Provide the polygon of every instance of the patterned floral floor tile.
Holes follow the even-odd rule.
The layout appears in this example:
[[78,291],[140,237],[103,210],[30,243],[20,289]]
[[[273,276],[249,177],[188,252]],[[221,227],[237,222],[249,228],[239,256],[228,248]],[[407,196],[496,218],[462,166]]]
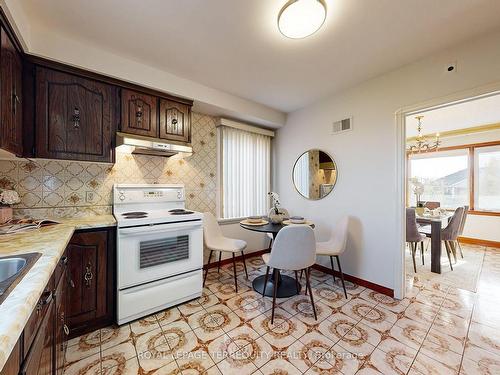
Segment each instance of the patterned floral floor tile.
[[[496,334],[500,325],[497,312],[499,302],[489,288],[486,294],[468,292],[443,283],[416,275],[407,278],[410,298],[399,301],[353,284],[348,284],[349,292],[348,299],[344,299],[343,292],[331,278],[318,276],[314,279],[313,294],[318,312],[318,321],[313,319],[309,296],[303,295],[278,300],[274,324],[270,323],[272,298],[264,297],[250,289],[251,281],[235,294],[232,276],[223,268],[220,274],[209,283],[200,298],[120,327],[110,327],[70,340],[66,356],[65,375],[105,374],[110,375],[137,374],[215,375],[238,374],[337,374],[384,375],[393,374],[432,375],[463,374],[467,375],[500,373],[500,343]],[[250,257],[248,263],[250,273],[261,274],[263,270],[258,260],[254,267]],[[492,265],[484,277],[491,281],[491,272],[500,272]]]

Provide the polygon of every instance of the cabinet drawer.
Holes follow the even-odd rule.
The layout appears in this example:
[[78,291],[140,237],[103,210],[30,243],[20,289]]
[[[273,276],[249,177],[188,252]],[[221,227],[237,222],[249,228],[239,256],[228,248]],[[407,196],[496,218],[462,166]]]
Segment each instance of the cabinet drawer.
[[24,329],[24,337],[23,341],[24,353],[27,353],[42,322],[44,317],[47,313],[48,308],[51,302],[53,297],[54,283],[54,276],[52,276],[42,294]]

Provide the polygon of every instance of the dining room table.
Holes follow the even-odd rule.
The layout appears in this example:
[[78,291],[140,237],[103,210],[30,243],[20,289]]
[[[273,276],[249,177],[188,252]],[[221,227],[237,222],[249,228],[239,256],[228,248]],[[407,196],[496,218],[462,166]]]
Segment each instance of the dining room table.
[[[283,274],[279,269],[277,275],[277,279],[276,281],[272,272],[267,282],[265,292],[265,296],[273,297],[274,283],[278,282],[277,289],[277,298],[283,298],[290,297],[300,293],[301,287],[299,280]],[[258,225],[254,224],[245,224],[240,221],[240,226],[245,229],[256,232],[272,234],[273,242],[281,229],[288,225],[281,223],[276,224],[271,222],[270,218],[263,218],[267,223]],[[265,275],[260,275],[253,280],[252,285],[254,290],[259,293],[262,294],[264,287],[265,279]],[[306,224],[287,224],[290,225],[308,225],[314,228],[314,223],[308,223]]]
[[431,248],[431,272],[441,274],[441,255],[442,251],[441,230],[448,225],[449,221],[454,214],[450,212],[446,212],[446,213],[438,215],[427,214],[425,213],[420,215],[416,213],[416,220],[418,224],[423,225],[430,225],[431,231],[430,230]]

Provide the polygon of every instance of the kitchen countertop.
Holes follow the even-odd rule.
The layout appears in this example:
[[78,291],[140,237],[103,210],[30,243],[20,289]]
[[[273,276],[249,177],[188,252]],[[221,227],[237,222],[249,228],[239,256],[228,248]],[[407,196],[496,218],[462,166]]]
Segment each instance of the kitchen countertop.
[[117,225],[113,215],[100,215],[96,216],[62,219],[57,219],[61,224],[46,227],[21,233],[0,236],[0,257],[26,253],[38,252],[43,254],[0,305],[0,372],[3,367],[22,332],[57,264],[75,230],[109,227]]

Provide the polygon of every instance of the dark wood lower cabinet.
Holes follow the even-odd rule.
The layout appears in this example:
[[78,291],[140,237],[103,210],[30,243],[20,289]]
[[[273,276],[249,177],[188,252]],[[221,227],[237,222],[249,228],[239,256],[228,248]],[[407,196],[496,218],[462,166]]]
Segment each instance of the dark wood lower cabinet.
[[48,303],[48,307],[37,334],[31,346],[25,355],[25,359],[20,372],[21,375],[52,375],[54,370],[54,337],[53,333],[54,327],[54,319],[55,305],[53,299]]
[[69,272],[70,284],[69,289],[68,324],[70,332],[70,337],[75,337],[112,323],[114,319],[115,304],[114,297],[114,231],[108,230],[77,232],[72,238],[67,248],[69,263]]
[[115,314],[115,285],[114,274],[115,262],[114,258],[115,230],[111,228],[76,232],[73,236],[44,290],[33,312],[30,317],[18,342],[0,373],[0,375],[63,375],[65,354],[68,338],[78,336],[113,323]]

